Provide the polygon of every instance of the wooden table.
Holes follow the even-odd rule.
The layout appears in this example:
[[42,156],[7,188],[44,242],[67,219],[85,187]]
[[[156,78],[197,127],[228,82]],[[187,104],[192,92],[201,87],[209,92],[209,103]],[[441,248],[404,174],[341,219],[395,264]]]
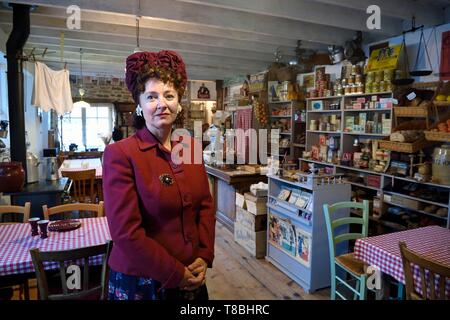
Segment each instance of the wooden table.
[[234,224],[236,216],[236,192],[243,193],[249,191],[250,185],[255,184],[259,182],[263,182],[267,183],[267,176],[257,173],[253,173],[245,171],[233,170],[224,170],[205,165],[206,171],[208,175],[209,184],[211,193],[214,199],[214,202],[217,220],[221,222],[226,228],[232,232],[234,232]]
[[23,190],[19,192],[5,193],[3,195],[9,195],[11,200],[10,201],[12,205],[17,205],[22,206],[27,202],[31,202],[31,206],[30,217],[36,217],[43,218],[42,206],[45,205],[51,207],[62,204],[61,198],[64,191],[69,187],[68,178],[61,178],[53,181],[47,180],[41,180],[34,183],[26,184]]

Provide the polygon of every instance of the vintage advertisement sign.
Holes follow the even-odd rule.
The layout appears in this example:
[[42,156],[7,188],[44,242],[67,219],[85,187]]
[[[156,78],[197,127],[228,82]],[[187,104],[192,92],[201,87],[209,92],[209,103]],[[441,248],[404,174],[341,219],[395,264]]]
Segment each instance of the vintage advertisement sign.
[[386,69],[393,69],[397,68],[398,61],[402,50],[402,45],[396,45],[373,50],[369,58],[368,63],[366,68],[366,72],[381,70]]

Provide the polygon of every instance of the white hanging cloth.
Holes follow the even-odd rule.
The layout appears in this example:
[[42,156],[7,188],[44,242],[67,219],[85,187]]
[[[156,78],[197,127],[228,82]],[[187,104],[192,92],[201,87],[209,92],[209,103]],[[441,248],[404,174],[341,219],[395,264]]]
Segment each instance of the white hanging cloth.
[[39,62],[35,62],[35,70],[33,94],[32,104],[37,107],[39,107],[46,111],[53,109],[60,115],[71,112],[73,108],[73,103],[69,78],[69,71],[65,69],[57,71],[51,69],[43,63]]

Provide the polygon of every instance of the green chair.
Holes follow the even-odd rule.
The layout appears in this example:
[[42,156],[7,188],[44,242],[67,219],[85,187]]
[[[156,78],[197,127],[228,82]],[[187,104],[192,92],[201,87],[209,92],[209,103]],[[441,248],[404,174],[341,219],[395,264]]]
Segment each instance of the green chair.
[[[325,204],[323,206],[328,236],[330,258],[331,288],[331,299],[335,300],[337,294],[342,300],[347,300],[341,293],[337,291],[337,285],[342,284],[354,293],[354,299],[365,300],[367,292],[366,285],[367,276],[366,271],[367,265],[362,261],[355,258],[353,253],[348,253],[336,256],[336,248],[338,244],[347,241],[367,237],[368,232],[369,210],[369,202],[365,199],[362,203],[356,202],[342,202],[331,205]],[[332,217],[337,210],[344,210],[346,209],[362,209],[362,217],[341,217],[333,220]],[[361,233],[350,233],[348,228],[344,233],[335,234],[336,227],[347,228],[351,224],[360,224],[362,228]],[[351,286],[345,279],[348,273],[356,280],[355,287]],[[344,280],[336,274],[336,265],[346,272],[340,272],[345,274]]]

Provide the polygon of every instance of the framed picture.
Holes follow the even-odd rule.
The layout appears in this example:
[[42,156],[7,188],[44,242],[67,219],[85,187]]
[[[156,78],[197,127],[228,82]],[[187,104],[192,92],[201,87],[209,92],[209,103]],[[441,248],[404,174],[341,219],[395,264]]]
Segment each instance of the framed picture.
[[300,86],[304,87],[305,91],[307,92],[311,90],[315,89],[315,74],[313,71],[312,73],[308,73],[302,74],[299,75],[299,82]]

